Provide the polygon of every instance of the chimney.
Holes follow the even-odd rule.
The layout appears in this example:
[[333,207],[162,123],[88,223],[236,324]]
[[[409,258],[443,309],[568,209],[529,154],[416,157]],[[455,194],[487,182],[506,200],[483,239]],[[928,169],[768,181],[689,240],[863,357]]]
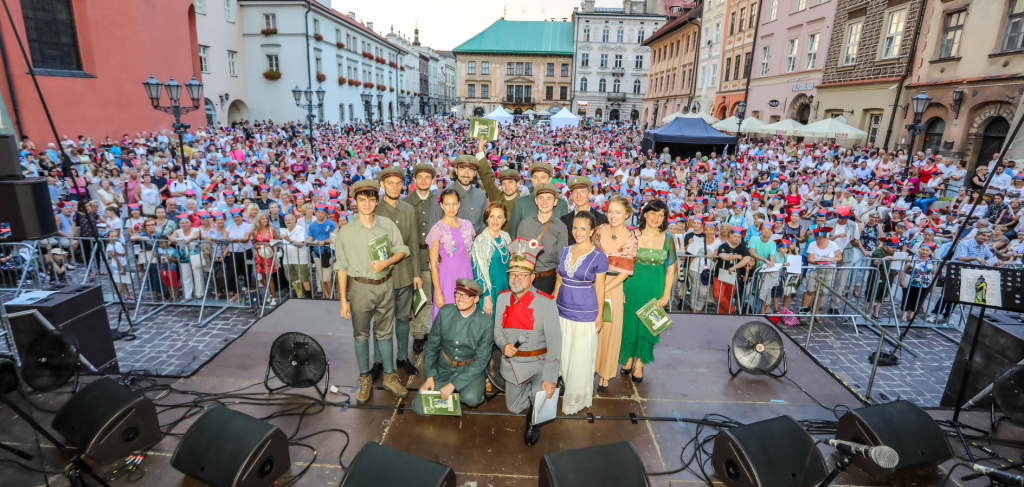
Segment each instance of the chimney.
[[349,13],[348,11],[348,17],[353,20],[356,20],[356,16],[355,12],[350,11]]
[[366,25],[372,32],[374,23],[373,22],[367,22]]
[[584,6],[583,11],[586,12],[594,12],[595,4],[595,0],[584,0]]

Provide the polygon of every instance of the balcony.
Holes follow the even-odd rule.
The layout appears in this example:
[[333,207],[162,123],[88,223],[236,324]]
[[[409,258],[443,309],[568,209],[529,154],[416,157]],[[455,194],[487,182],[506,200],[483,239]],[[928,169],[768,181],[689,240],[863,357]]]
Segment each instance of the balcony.
[[607,100],[610,102],[624,102],[626,99],[626,93],[622,92],[608,92],[607,95]]
[[532,97],[526,97],[506,96],[505,101],[506,103],[515,104],[534,104]]
[[622,77],[624,74],[625,69],[621,67],[613,67],[611,71],[612,76]]

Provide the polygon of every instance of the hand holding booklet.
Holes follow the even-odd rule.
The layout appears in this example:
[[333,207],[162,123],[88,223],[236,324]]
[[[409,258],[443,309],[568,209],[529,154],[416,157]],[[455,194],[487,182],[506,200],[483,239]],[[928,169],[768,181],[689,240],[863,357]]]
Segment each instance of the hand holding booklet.
[[422,402],[423,410],[425,415],[461,416],[461,405],[458,393],[452,393],[447,400],[441,400],[441,391],[419,391],[419,397]]
[[556,387],[550,399],[548,399],[547,394],[543,391],[538,391],[535,397],[532,420],[533,424],[540,424],[555,419],[557,412],[557,404],[560,394],[560,388]]

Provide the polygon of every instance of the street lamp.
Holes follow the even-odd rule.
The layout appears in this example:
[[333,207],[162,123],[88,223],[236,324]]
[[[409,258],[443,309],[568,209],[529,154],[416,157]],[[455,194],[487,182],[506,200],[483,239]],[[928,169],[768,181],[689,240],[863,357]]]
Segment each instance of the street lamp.
[[400,93],[397,97],[397,99],[399,106],[403,108],[403,119],[406,114],[407,116],[407,111],[405,108],[405,103],[406,97],[405,95]]
[[954,120],[958,118],[962,103],[963,99],[964,91],[962,88],[958,88],[952,92],[953,103],[949,104],[949,107],[955,114]]
[[[315,91],[317,102],[313,103],[313,97],[314,91],[309,87],[302,91],[297,85],[292,91],[296,106],[307,110],[307,120],[309,128],[309,135],[312,140],[313,134],[313,124],[316,119],[313,108],[322,109],[324,99],[326,92],[321,86]],[[305,97],[305,103],[301,100]]]
[[381,93],[376,94],[378,105],[379,120],[383,123],[383,109],[382,102],[384,95]]
[[372,94],[366,91],[365,91],[359,95],[364,105],[365,114],[367,121],[372,124],[372,120],[370,117],[370,105],[372,98]]
[[742,122],[744,118],[746,105],[745,101],[740,101],[737,105],[737,113],[736,115],[738,120],[737,137],[737,150],[738,148],[739,140],[741,136],[741,132]]
[[919,94],[911,99],[911,103],[914,114],[914,118],[913,123],[905,126],[911,135],[910,143],[908,152],[909,158],[903,172],[903,178],[906,179],[909,174],[909,169],[912,163],[912,160],[916,135],[926,128],[921,122],[923,114],[929,105],[933,98],[928,96],[923,89]]
[[[182,164],[185,163],[183,147],[184,147],[183,136],[190,127],[190,124],[181,122],[181,116],[199,108],[203,95],[203,85],[194,76],[184,85],[192,102],[192,106],[181,106],[179,102],[182,86],[172,76],[166,84],[161,84],[152,74],[143,84],[153,108],[171,114],[175,117],[175,122],[172,126],[179,139],[179,149],[182,159]],[[160,105],[160,101],[162,88],[165,88],[172,105],[166,106]]]

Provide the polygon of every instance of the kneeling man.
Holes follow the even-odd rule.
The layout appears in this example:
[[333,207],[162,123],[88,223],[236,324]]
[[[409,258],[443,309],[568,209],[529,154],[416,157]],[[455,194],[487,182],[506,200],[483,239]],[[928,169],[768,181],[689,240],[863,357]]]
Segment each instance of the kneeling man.
[[[423,355],[426,380],[419,391],[432,391],[439,387],[442,400],[446,400],[454,392],[459,392],[461,404],[474,408],[483,402],[485,393],[485,373],[491,356],[493,324],[492,319],[477,306],[479,297],[483,292],[482,287],[473,279],[456,279],[455,303],[446,304],[439,309],[425,345]],[[414,412],[423,415],[422,400],[412,400]]]
[[494,340],[507,359],[502,361],[500,369],[502,377],[506,380],[505,395],[509,412],[518,413],[528,408],[525,435],[525,443],[532,446],[539,438],[539,426],[532,423],[532,412],[536,393],[543,390],[550,400],[553,396],[559,375],[559,360],[561,349],[561,333],[558,310],[553,297],[533,287],[535,269],[537,256],[544,247],[536,241],[518,238],[508,245],[510,256],[508,272],[510,289],[500,293],[495,308]]

